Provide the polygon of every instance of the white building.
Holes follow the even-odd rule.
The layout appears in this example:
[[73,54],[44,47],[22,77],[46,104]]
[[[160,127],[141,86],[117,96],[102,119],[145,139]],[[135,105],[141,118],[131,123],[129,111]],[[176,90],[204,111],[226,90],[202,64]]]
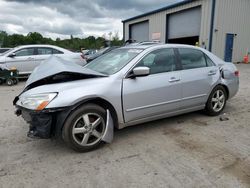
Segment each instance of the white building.
[[223,59],[227,61],[239,62],[243,60],[243,56],[250,50],[250,0],[184,0],[184,1],[153,11],[124,20],[123,21],[123,32],[125,41],[132,38],[138,42],[143,41],[159,40],[166,43],[178,43],[195,45],[197,42],[201,46],[211,51]]

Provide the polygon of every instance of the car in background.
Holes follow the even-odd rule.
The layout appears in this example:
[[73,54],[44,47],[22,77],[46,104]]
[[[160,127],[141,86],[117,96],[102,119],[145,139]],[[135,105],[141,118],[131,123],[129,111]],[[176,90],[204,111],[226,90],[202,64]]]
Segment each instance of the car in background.
[[98,50],[96,49],[86,49],[88,50],[84,50],[82,51],[83,55],[92,55],[98,52]]
[[125,45],[149,45],[162,44],[159,40],[147,41],[137,42],[134,40],[127,40],[125,43]]
[[[239,73],[234,63],[227,63],[205,49],[193,46],[172,44],[159,44],[157,45],[145,45],[127,46],[113,50],[92,61],[83,67],[77,65],[69,66],[59,59],[53,68],[54,60],[48,61],[39,66],[30,76],[23,91],[13,101],[17,109],[16,114],[21,115],[30,125],[29,136],[45,138],[56,136],[62,137],[68,146],[78,151],[87,151],[95,148],[103,142],[111,143],[113,137],[114,127],[120,129],[128,126],[199,110],[205,110],[207,114],[213,116],[218,115],[223,111],[227,101],[237,93],[239,86]],[[66,69],[68,74],[65,74]]]
[[19,46],[12,49],[6,52],[0,56],[0,64],[4,64],[9,68],[15,68],[19,71],[19,75],[21,76],[25,76],[31,74],[32,71],[45,60],[46,60],[52,55],[63,58],[64,59],[69,61],[69,63],[76,63],[82,66],[86,64],[86,61],[81,57],[81,53],[75,53],[60,47],[55,46],[51,45],[22,45],[24,46]]
[[88,55],[84,55],[83,58],[85,58],[88,63],[100,56],[109,52],[117,48],[120,48],[117,46],[111,46],[113,47],[108,47],[101,49],[95,53],[93,54]]
[[0,55],[11,49],[13,48],[0,48]]

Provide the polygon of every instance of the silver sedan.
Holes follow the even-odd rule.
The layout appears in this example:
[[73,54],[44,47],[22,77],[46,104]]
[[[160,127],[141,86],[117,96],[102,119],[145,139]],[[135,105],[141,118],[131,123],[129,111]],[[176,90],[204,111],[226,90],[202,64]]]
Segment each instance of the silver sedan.
[[1,54],[0,55],[0,64],[4,65],[9,68],[9,69],[14,68],[18,70],[20,76],[26,76],[30,74],[33,70],[43,62],[53,55],[54,56],[60,57],[67,60],[71,63],[73,62],[83,66],[84,65],[86,64],[86,60],[81,57],[81,53],[75,53],[63,48],[52,45],[41,45],[37,44],[35,45],[26,45],[18,46],[5,52]]
[[77,65],[69,64],[58,58],[52,58],[38,67],[30,76],[22,93],[14,99],[17,110],[15,114],[20,115],[31,125],[28,135],[32,137],[50,138],[55,137],[62,137],[68,146],[78,151],[88,151],[97,147],[103,142],[112,142],[114,127],[119,129],[129,126],[198,110],[203,110],[209,115],[214,116],[220,114],[223,110],[227,101],[237,93],[239,86],[239,73],[233,63],[226,63],[211,53],[201,48],[185,45],[163,44],[155,45],[140,45],[123,47],[110,52],[94,60],[83,68]]

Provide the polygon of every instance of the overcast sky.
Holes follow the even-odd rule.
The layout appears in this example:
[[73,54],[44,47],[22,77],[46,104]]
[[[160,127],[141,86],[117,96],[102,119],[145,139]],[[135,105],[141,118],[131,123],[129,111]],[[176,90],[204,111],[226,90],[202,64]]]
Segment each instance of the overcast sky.
[[114,32],[118,31],[121,38],[122,36],[122,25],[121,20],[135,16],[167,5],[182,0],[0,0],[0,30],[3,30],[10,34],[14,33],[25,34],[29,32],[39,32],[48,37],[52,37],[54,39],[58,37],[63,38],[69,38],[70,35],[76,36],[82,38],[90,35],[101,36],[105,33]]

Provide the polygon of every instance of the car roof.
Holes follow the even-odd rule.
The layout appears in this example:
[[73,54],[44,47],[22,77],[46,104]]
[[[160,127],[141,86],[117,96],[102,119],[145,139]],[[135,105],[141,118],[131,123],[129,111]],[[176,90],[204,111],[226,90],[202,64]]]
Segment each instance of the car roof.
[[60,47],[52,45],[42,44],[33,44],[29,45],[24,45],[16,46],[16,48],[25,47],[55,47],[60,48]]
[[187,48],[200,49],[200,48],[195,46],[182,44],[164,44],[161,43],[157,44],[147,44],[149,45],[144,44],[140,45],[141,44],[135,45],[127,45],[121,48],[126,48],[141,49],[156,48],[162,47],[171,48]]
[[52,48],[65,52],[63,53],[68,53],[72,52],[68,50],[60,47],[58,46],[53,45],[41,44],[33,44],[29,45],[24,45],[16,46],[16,47],[12,49],[12,51],[24,48],[40,47],[42,47]]

